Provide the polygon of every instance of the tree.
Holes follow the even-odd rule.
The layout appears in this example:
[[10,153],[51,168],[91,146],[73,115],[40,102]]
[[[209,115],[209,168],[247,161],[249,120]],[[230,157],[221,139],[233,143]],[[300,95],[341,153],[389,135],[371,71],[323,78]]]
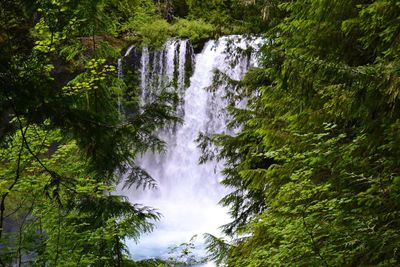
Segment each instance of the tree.
[[232,108],[232,126],[242,125],[241,131],[235,136],[214,136],[212,141],[220,147],[219,154],[226,162],[224,183],[235,190],[222,201],[230,207],[235,220],[226,228],[226,232],[237,239],[226,252],[225,263],[229,266],[392,266],[398,264],[400,259],[396,249],[399,245],[399,201],[398,106],[397,92],[399,76],[399,4],[395,1],[305,1],[268,1],[269,7],[277,7],[276,16],[268,18],[273,27],[265,33],[270,41],[264,48],[262,58],[263,67],[248,73],[243,85],[249,93],[249,103],[245,109]]
[[108,6],[118,6],[116,1],[44,1],[1,1],[0,6],[0,53],[1,57],[0,74],[0,104],[1,108],[0,137],[1,152],[0,165],[0,195],[1,199],[0,228],[0,265],[6,266],[12,262],[20,266],[26,262],[55,266],[127,266],[128,260],[123,241],[127,237],[138,238],[139,234],[150,231],[152,227],[150,222],[158,219],[158,213],[150,208],[133,205],[122,197],[111,194],[122,172],[129,176],[128,185],[137,184],[153,186],[154,182],[146,173],[135,165],[135,156],[148,150],[163,150],[163,142],[156,137],[155,131],[170,121],[175,121],[174,111],[169,103],[169,96],[164,96],[140,110],[138,98],[134,94],[127,100],[131,106],[132,114],[126,115],[119,113],[117,100],[127,87],[117,76],[113,64],[120,42],[112,38],[117,35],[115,13],[107,11]]

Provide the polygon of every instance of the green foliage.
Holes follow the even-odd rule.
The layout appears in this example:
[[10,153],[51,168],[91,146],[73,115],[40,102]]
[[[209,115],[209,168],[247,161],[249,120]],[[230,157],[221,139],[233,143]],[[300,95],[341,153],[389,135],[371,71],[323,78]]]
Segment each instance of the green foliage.
[[[241,1],[171,1],[158,1],[157,7],[151,4],[146,1],[136,9],[133,15],[122,24],[122,31],[125,32],[125,38],[130,41],[141,45],[145,44],[158,49],[167,39],[173,37],[188,38],[194,46],[207,40],[219,35],[250,32],[255,33],[261,33],[268,24],[265,18],[261,18],[259,8],[263,7],[263,3],[245,3]],[[176,12],[174,18],[164,13],[173,12],[165,9],[171,9]],[[275,12],[272,7],[268,12]]]
[[151,16],[153,17],[134,18],[124,25],[124,29],[128,31],[133,30],[125,36],[128,40],[155,48],[160,48],[169,38],[176,37],[187,39],[189,39],[193,45],[203,42],[213,37],[215,30],[214,26],[201,20],[196,20],[178,19],[172,24],[170,24],[162,18]]
[[[226,14],[228,5],[227,6],[227,1],[219,0],[210,0],[204,1],[192,0],[188,0],[189,12],[190,16],[198,18],[201,17],[209,19],[217,20],[224,16]],[[219,12],[223,12],[222,14]]]
[[106,80],[107,77],[112,77],[112,75],[116,75],[116,70],[114,66],[110,65],[104,65],[105,59],[99,60],[92,60],[87,63],[87,71],[82,74],[78,75],[74,80],[70,81],[68,85],[63,88],[67,95],[74,95],[87,93],[91,90],[97,90],[102,82]]
[[209,259],[217,264],[217,266],[224,266],[224,264],[223,264],[227,259],[231,246],[229,243],[222,239],[217,237],[210,234],[205,234],[206,242],[206,248],[208,252],[209,250],[210,256],[209,254]]
[[[226,266],[393,266],[399,264],[400,258],[397,250],[400,238],[399,225],[399,188],[397,183],[399,159],[398,140],[399,109],[397,92],[400,66],[398,34],[400,7],[397,1],[303,1],[269,1],[271,10],[266,23],[272,26],[266,34],[271,41],[263,48],[262,67],[249,73],[243,83],[249,99],[245,109],[229,108],[233,118],[230,127],[242,126],[236,136],[218,135],[205,140],[219,146],[218,154],[211,150],[205,157],[216,157],[225,160],[224,184],[234,189],[221,202],[230,207],[234,220],[225,229],[226,233],[236,238],[225,252],[221,251]],[[210,248],[217,252],[222,248],[215,240]]]
[[[30,260],[38,263],[45,263],[54,266],[85,266],[89,264],[95,266],[115,266],[120,249],[124,246],[122,242],[124,238],[129,237],[137,239],[140,233],[149,231],[153,228],[145,219],[158,219],[158,214],[147,208],[133,206],[120,197],[103,194],[113,189],[104,182],[96,181],[91,173],[87,172],[88,168],[75,142],[71,141],[65,142],[59,131],[45,130],[35,126],[26,126],[21,132],[9,139],[7,148],[1,150],[1,185],[0,192],[3,197],[6,192],[10,200],[6,203],[8,223],[16,225],[19,229],[15,239],[13,232],[5,233],[3,240],[9,251],[1,251],[2,258],[7,255],[21,257],[34,253],[39,254]],[[23,153],[30,149],[34,154]],[[57,170],[57,177],[54,176],[53,170]]]
[[168,22],[161,17],[156,13],[156,8],[153,1],[137,1],[135,10],[132,16],[127,19],[122,25],[121,30],[126,32],[125,38],[132,42],[135,42],[157,48],[162,46],[168,38],[172,37],[170,30],[170,26]]
[[[233,220],[224,231],[234,239],[231,243],[208,235],[208,246],[220,266],[394,266],[399,264],[400,216],[399,163],[400,139],[399,95],[400,49],[400,4],[393,0],[320,0],[280,1],[276,0],[188,1],[89,0],[81,1],[57,0],[5,0],[0,2],[0,203],[0,265],[7,266],[12,262],[53,266],[158,266],[180,264],[185,257],[192,260],[193,241],[180,245],[181,259],[166,262],[154,260],[135,262],[129,260],[124,245],[124,238],[138,239],[140,233],[152,231],[151,221],[157,220],[158,214],[150,208],[131,204],[122,197],[110,194],[122,174],[128,177],[125,186],[154,187],[154,180],[135,164],[135,158],[149,150],[162,151],[165,145],[156,135],[157,130],[175,119],[173,108],[174,96],[167,92],[160,93],[154,102],[139,109],[137,74],[126,72],[123,80],[117,79],[114,64],[124,43],[115,37],[158,48],[170,37],[189,38],[194,44],[222,34],[250,32],[267,36],[269,41],[262,51],[261,67],[250,72],[242,83],[237,83],[227,94],[248,100],[245,108],[227,107],[233,116],[229,128],[240,129],[237,135],[202,136],[202,148],[207,149],[210,144],[218,146],[218,151],[208,150],[203,159],[219,158],[225,161],[224,184],[233,190],[220,201],[230,207]],[[129,112],[122,114],[118,109],[119,98]]]
[[[0,265],[7,266],[13,262],[19,264],[59,266],[126,266],[134,264],[130,261],[124,244],[126,238],[138,239],[140,234],[153,230],[150,221],[158,220],[159,214],[152,209],[132,204],[122,197],[110,194],[124,173],[129,177],[128,185],[154,186],[154,181],[135,165],[136,156],[149,150],[158,151],[163,149],[164,143],[156,137],[156,131],[176,118],[169,103],[171,95],[160,95],[156,101],[139,110],[138,92],[125,85],[124,81],[117,78],[113,60],[118,53],[112,46],[121,43],[114,40],[118,20],[114,16],[120,12],[128,16],[130,11],[116,8],[114,13],[107,8],[118,6],[116,1],[42,1],[26,1],[1,1],[0,13],[2,32],[0,39],[0,238]],[[130,94],[126,101],[133,113],[125,116],[118,109],[118,95]],[[2,23],[10,19],[10,23]]]
[[148,45],[154,48],[158,48],[162,46],[172,35],[170,24],[166,21],[160,18],[152,19],[146,19],[146,23],[137,25],[133,24],[133,28],[135,28],[137,33],[141,37],[141,41],[144,45]]
[[278,13],[274,1],[258,1],[235,0],[231,1],[219,0],[209,0],[205,1],[193,0],[188,0],[189,13],[188,18],[191,20],[201,19],[209,23],[214,25],[217,33],[221,35],[244,33],[251,33],[255,34],[264,32],[269,25],[268,20],[271,16],[274,20]]
[[178,19],[172,26],[173,31],[175,36],[182,38],[189,39],[192,45],[194,46],[200,42],[207,40],[213,37],[215,30],[215,26],[202,20],[196,20]]
[[169,254],[171,254],[165,264],[160,266],[170,267],[181,266],[192,266],[204,264],[208,260],[203,257],[199,257],[195,252],[196,246],[197,235],[193,235],[188,242],[181,243],[181,244],[170,248]]

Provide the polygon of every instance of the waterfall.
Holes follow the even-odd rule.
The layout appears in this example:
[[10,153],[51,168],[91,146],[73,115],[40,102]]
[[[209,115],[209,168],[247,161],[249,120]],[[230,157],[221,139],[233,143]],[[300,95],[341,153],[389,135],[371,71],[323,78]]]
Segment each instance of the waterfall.
[[143,106],[146,96],[146,90],[148,82],[148,78],[147,73],[148,75],[149,59],[149,51],[147,47],[144,47],[142,51],[141,64],[141,72],[140,70],[141,76],[141,87],[142,91],[141,96],[141,102]]
[[[221,177],[221,167],[215,162],[209,162],[202,165],[197,164],[201,153],[195,141],[201,131],[210,134],[226,132],[226,124],[228,117],[226,110],[227,100],[224,96],[230,85],[228,81],[220,81],[213,90],[207,90],[214,85],[216,78],[216,73],[220,72],[230,79],[235,80],[241,80],[248,69],[256,64],[256,51],[261,43],[260,39],[245,40],[239,36],[227,36],[215,41],[207,41],[201,53],[194,55],[190,43],[186,40],[169,40],[161,50],[152,52],[146,47],[141,50],[140,69],[142,104],[151,101],[151,95],[157,90],[164,88],[176,91],[180,100],[176,110],[183,119],[183,124],[177,126],[175,131],[163,131],[160,135],[167,143],[167,152],[162,155],[149,153],[143,156],[137,163],[158,181],[158,188],[150,191],[140,192],[133,188],[121,192],[133,202],[156,208],[163,216],[154,231],[150,234],[143,236],[137,244],[129,240],[127,244],[133,257],[138,259],[156,257],[167,258],[169,247],[189,241],[192,236],[207,233],[219,235],[218,227],[231,221],[226,209],[218,205],[219,200],[226,194],[228,189],[219,184]],[[193,74],[188,78],[188,66],[194,69]],[[254,52],[248,53],[249,48]],[[197,252],[201,254],[201,249]]]
[[186,80],[186,68],[187,60],[192,61],[191,54],[192,49],[187,40],[169,40],[160,50],[154,51],[150,51],[149,48],[145,47],[141,50],[140,66],[139,70],[141,83],[141,98],[142,104],[152,101],[155,94],[161,90],[166,90],[176,92],[182,99]]

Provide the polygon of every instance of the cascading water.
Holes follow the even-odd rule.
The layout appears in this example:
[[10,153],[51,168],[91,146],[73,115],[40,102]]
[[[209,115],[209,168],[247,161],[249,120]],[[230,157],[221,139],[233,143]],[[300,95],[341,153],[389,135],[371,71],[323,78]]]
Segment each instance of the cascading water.
[[[200,151],[195,140],[200,132],[210,134],[226,132],[226,123],[228,116],[225,110],[226,105],[225,92],[229,86],[228,82],[221,82],[212,92],[208,90],[214,83],[217,71],[234,80],[240,80],[248,69],[256,64],[255,53],[261,43],[260,39],[246,40],[238,36],[227,36],[215,41],[208,41],[200,54],[194,55],[193,50],[187,40],[169,40],[161,51],[152,52],[147,48],[143,48],[141,52],[141,65],[139,69],[141,81],[142,99],[142,104],[152,101],[152,95],[161,88],[169,90],[176,90],[180,100],[177,106],[177,112],[183,119],[183,124],[178,126],[175,131],[165,130],[159,134],[167,143],[167,151],[164,155],[154,154],[147,154],[137,163],[158,181],[158,188],[151,191],[139,192],[135,189],[124,190],[122,194],[128,196],[129,200],[135,203],[140,203],[157,209],[163,216],[155,229],[151,234],[143,236],[138,244],[128,240],[128,246],[133,257],[138,259],[157,257],[164,258],[168,256],[169,247],[189,241],[193,235],[208,233],[219,235],[218,227],[230,221],[227,210],[218,205],[219,200],[227,193],[226,188],[219,184],[220,175],[220,167],[213,161],[199,166]],[[189,87],[188,67],[194,70]],[[250,49],[253,53],[246,53]]]

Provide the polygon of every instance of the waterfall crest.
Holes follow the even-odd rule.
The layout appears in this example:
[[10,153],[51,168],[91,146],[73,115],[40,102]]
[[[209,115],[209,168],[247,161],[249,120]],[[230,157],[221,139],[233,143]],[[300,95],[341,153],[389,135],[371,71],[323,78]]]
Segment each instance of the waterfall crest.
[[[227,36],[215,41],[208,41],[205,45],[202,52],[195,55],[191,46],[187,40],[169,40],[160,51],[152,51],[145,47],[140,51],[140,64],[137,68],[140,76],[141,96],[141,103],[145,104],[152,100],[153,95],[160,89],[173,90],[178,94],[177,114],[183,119],[183,124],[177,126],[174,131],[164,130],[159,135],[167,142],[167,152],[161,155],[148,153],[139,160],[138,164],[158,181],[158,188],[154,190],[141,192],[133,188],[122,192],[130,201],[159,209],[163,216],[152,234],[143,236],[137,245],[129,240],[128,246],[133,257],[138,259],[156,257],[166,257],[170,246],[177,245],[189,241],[191,237],[197,234],[209,233],[219,235],[218,227],[229,222],[229,217],[226,209],[218,205],[219,200],[227,193],[227,189],[219,184],[221,177],[221,166],[215,162],[208,162],[199,166],[200,151],[195,140],[200,132],[211,134],[227,132],[226,127],[227,118],[225,92],[230,85],[226,80],[215,84],[217,72],[221,73],[230,79],[241,80],[249,68],[256,65],[256,53],[261,43],[260,39],[247,40],[237,36]],[[217,88],[209,90],[213,85]]]

